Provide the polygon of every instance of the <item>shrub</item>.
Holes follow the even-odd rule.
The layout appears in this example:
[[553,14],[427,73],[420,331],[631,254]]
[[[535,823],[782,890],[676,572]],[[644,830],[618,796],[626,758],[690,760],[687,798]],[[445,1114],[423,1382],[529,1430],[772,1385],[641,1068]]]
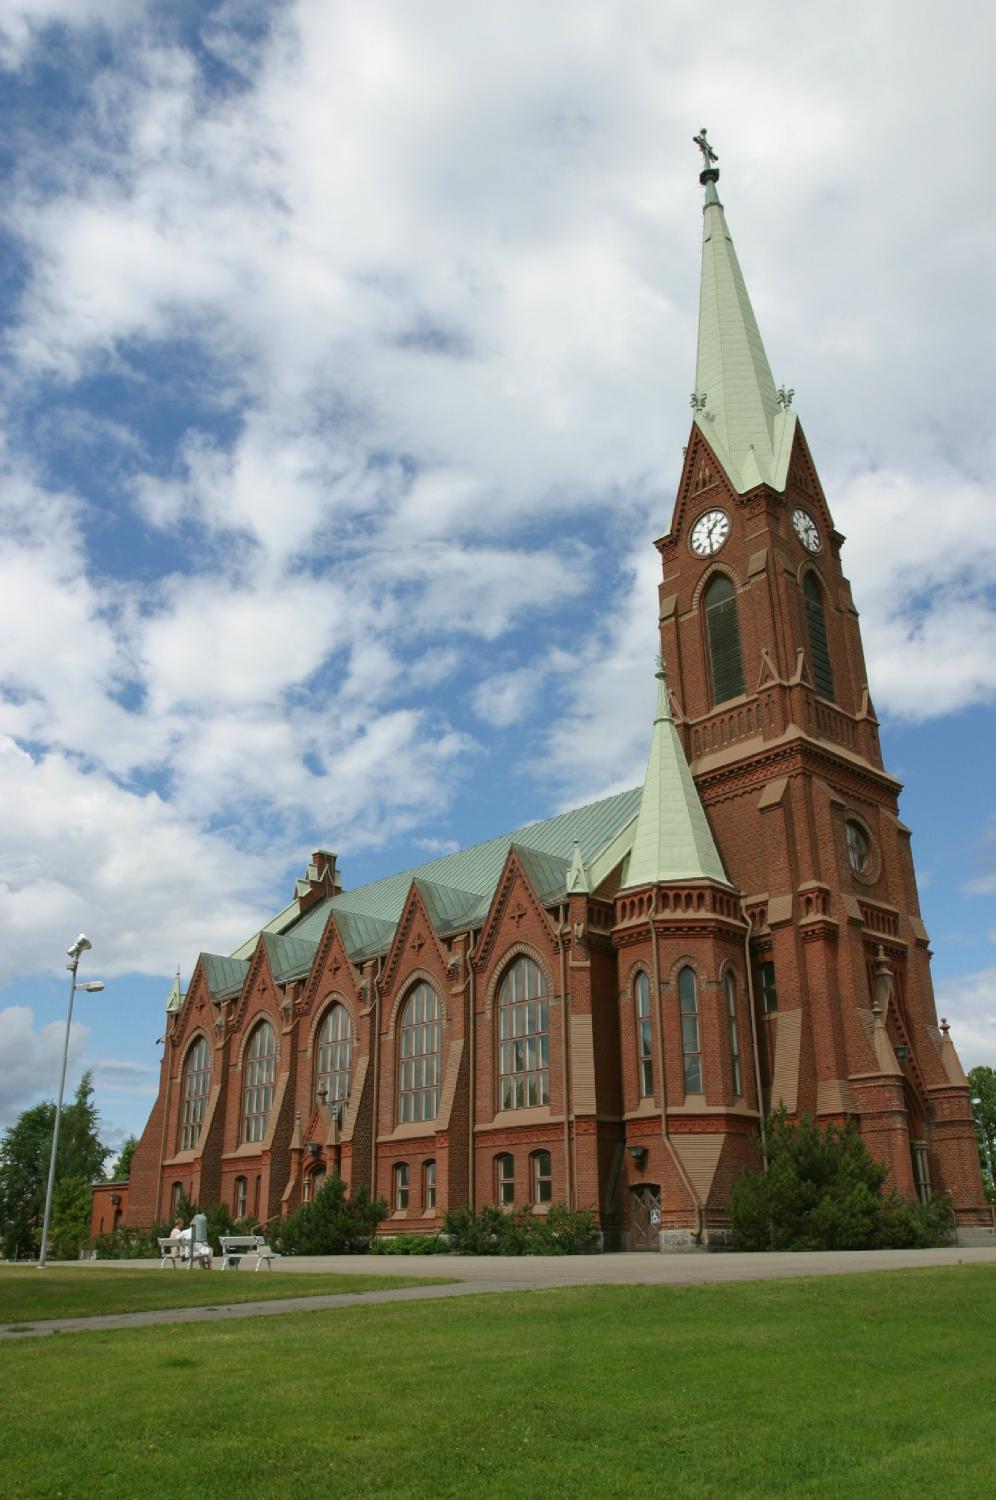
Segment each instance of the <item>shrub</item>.
[[334,1175],[327,1178],[311,1203],[304,1204],[273,1227],[270,1236],[273,1247],[284,1255],[326,1255],[366,1250],[377,1226],[388,1212],[384,1199],[372,1201],[365,1186],[361,1184],[349,1199],[346,1195],[346,1185],[340,1176]]
[[729,1213],[737,1250],[790,1250],[900,1248],[949,1243],[954,1225],[948,1199],[940,1197],[927,1204],[908,1202],[894,1192],[883,1197],[882,1190],[888,1169],[873,1159],[853,1125],[822,1127],[807,1114],[797,1123],[789,1122],[784,1106],[768,1120],[764,1149],[767,1171],[748,1171],[733,1185]]
[[545,1215],[536,1215],[530,1205],[512,1213],[494,1206],[486,1206],[476,1215],[469,1209],[451,1210],[444,1222],[444,1230],[455,1252],[467,1255],[557,1255],[582,1253],[593,1245],[595,1233],[595,1215],[592,1209],[572,1211],[562,1203],[552,1205]]
[[371,1253],[379,1255],[418,1255],[447,1254],[453,1251],[448,1239],[442,1235],[421,1234],[404,1234],[389,1238],[378,1238],[373,1240],[370,1247]]

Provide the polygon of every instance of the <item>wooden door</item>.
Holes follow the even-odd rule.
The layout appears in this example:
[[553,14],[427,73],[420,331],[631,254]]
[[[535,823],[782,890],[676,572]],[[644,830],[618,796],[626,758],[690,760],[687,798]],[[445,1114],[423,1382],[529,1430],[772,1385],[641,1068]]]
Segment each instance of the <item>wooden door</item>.
[[630,1249],[635,1250],[658,1250],[660,1246],[660,1231],[661,1191],[659,1184],[641,1184],[630,1189]]

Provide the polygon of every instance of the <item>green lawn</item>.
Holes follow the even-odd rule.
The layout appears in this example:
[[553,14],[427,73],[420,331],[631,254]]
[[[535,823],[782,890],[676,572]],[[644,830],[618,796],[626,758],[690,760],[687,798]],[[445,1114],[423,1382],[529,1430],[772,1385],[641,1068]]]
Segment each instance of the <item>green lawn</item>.
[[0,1459],[5,1497],[139,1497],[195,1491],[200,1496],[330,1497],[599,1497],[623,1496],[739,1500],[743,1497],[838,1497],[842,1500],[974,1500],[991,1493],[996,1430],[996,1266],[948,1268],[690,1288],[598,1287],[365,1307],[183,1328],[67,1335],[5,1344]]
[[162,1269],[155,1262],[151,1268],[113,1268],[0,1266],[0,1326],[53,1318],[78,1317],[176,1307],[195,1307],[302,1296],[379,1290],[408,1285],[419,1285],[453,1278],[415,1278],[394,1274],[333,1275],[273,1271],[224,1273]]

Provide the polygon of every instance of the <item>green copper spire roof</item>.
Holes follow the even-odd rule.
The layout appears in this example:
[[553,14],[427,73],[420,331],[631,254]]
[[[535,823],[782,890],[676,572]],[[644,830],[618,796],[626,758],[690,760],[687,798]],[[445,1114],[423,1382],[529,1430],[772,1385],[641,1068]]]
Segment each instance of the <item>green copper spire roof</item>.
[[739,494],[764,481],[778,491],[784,490],[796,419],[790,408],[791,392],[776,388],[716,187],[719,171],[712,164],[717,158],[705,142],[705,130],[695,139],[707,162],[700,178],[705,187],[704,224],[696,380],[692,401],[695,421]]
[[657,673],[659,687],[651,750],[642,792],[635,836],[622,889],[662,882],[708,878],[728,883],[670,713],[665,675],[662,663]]

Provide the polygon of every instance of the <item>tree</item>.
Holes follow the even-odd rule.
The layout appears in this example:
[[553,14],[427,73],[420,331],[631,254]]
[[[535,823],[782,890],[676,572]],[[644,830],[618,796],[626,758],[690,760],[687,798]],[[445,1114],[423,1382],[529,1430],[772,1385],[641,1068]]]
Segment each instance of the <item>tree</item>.
[[[54,1101],[44,1101],[24,1111],[0,1139],[0,1235],[4,1253],[9,1259],[38,1253],[55,1115]],[[90,1185],[102,1175],[104,1163],[111,1151],[98,1140],[99,1119],[93,1103],[92,1075],[85,1071],[72,1102],[62,1110],[56,1168],[57,1197],[53,1197],[53,1208],[59,1202],[64,1232],[72,1239],[81,1220],[79,1206],[83,1199],[78,1187],[81,1183],[89,1194]],[[77,1244],[86,1238],[90,1219],[87,1211],[85,1226]],[[74,1255],[76,1246],[68,1248],[63,1241],[63,1252]]]
[[131,1161],[138,1144],[138,1138],[132,1134],[125,1141],[111,1175],[111,1180],[115,1182],[126,1182],[129,1178]]
[[738,1250],[803,1250],[919,1247],[949,1242],[954,1225],[949,1201],[941,1196],[929,1203],[910,1203],[895,1193],[881,1194],[888,1169],[873,1158],[853,1125],[821,1127],[810,1115],[792,1123],[783,1106],[768,1122],[764,1148],[766,1171],[747,1171],[733,1186],[729,1213]]
[[327,1178],[311,1203],[303,1204],[273,1229],[272,1243],[282,1254],[322,1255],[349,1252],[361,1245],[365,1248],[380,1221],[387,1215],[388,1207],[384,1200],[372,1201],[364,1184],[359,1185],[351,1197],[347,1199],[345,1182],[337,1174]]
[[972,1099],[981,1101],[974,1109],[980,1161],[990,1201],[996,1201],[993,1179],[993,1169],[996,1164],[996,1069],[990,1066],[980,1065],[971,1069],[968,1076]]

